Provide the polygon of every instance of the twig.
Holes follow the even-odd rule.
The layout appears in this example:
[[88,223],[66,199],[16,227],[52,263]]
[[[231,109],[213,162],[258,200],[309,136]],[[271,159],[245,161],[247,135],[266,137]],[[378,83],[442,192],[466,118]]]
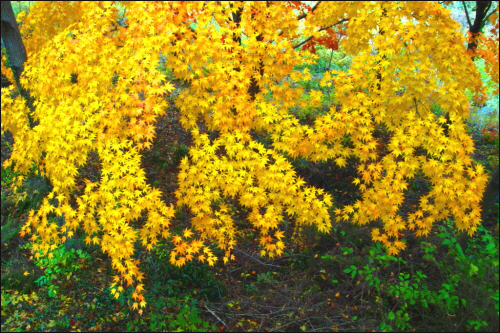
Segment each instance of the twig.
[[[267,318],[271,315],[276,314],[282,312],[290,312],[291,310],[296,311],[297,309],[298,308],[293,308],[289,307],[291,308],[281,309],[273,312],[267,313],[231,313],[232,316],[243,316],[247,317],[251,316],[258,317],[263,317]],[[226,313],[225,311],[221,310],[217,311],[221,313]]]
[[[486,15],[484,21],[487,21],[492,14],[496,11],[496,8],[494,8],[490,13]],[[491,7],[491,4],[489,8],[488,6],[488,9]],[[487,11],[487,10],[485,11],[486,13]]]
[[205,305],[204,305],[207,310],[221,322],[224,326],[224,327],[229,328],[229,326],[221,319],[210,309]]
[[418,110],[418,106],[416,98],[414,96],[414,99],[416,110],[417,115],[420,117],[419,111]]
[[331,55],[329,63],[327,67],[325,67],[325,71],[329,71],[330,69],[331,64],[333,57],[334,51],[332,48],[331,53]]
[[[352,322],[348,322],[338,323],[339,322],[333,323],[333,322],[328,325],[328,326],[315,329],[310,329],[308,330],[312,332],[317,331],[323,331],[323,332],[328,330],[331,326],[333,324],[338,327],[352,325]],[[341,319],[343,317],[339,316],[335,316],[337,317],[327,318],[330,319],[337,318]]]
[[[318,6],[322,1],[318,1],[314,7],[313,6],[310,12],[314,12],[316,10]],[[296,19],[300,20],[306,17],[308,13],[305,13],[301,15]]]
[[[349,19],[343,19],[338,22],[327,27],[321,28],[318,32],[328,29],[334,26],[344,22],[349,21]],[[303,45],[313,38],[315,36],[311,36],[305,40],[297,45],[292,48],[295,49]]]
[[264,263],[252,256],[236,248],[233,249],[253,259],[263,265],[266,266],[281,268],[283,268],[284,267],[280,266],[269,264]]
[[472,25],[469,15],[468,11],[466,7],[465,1],[462,1],[463,7],[464,7],[464,11],[465,11],[469,27],[469,30]]
[[94,288],[102,293],[104,293],[104,290],[98,288],[94,286]]
[[282,260],[286,259],[298,257],[302,257],[309,258],[310,256],[299,254],[289,254],[291,255],[287,255],[281,256],[275,259],[272,260],[275,261]]
[[244,268],[246,267],[239,267],[235,269],[230,271],[229,274],[231,274],[235,272]]

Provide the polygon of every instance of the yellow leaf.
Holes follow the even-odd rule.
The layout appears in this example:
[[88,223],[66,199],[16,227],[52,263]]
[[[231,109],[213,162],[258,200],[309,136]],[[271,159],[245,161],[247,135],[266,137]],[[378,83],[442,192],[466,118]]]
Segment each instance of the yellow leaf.
[[178,245],[179,244],[183,241],[181,237],[177,235],[175,235],[174,238],[174,244]]
[[142,284],[138,284],[136,287],[136,292],[139,293],[144,290],[144,285]]
[[188,228],[189,229],[185,229],[183,233],[184,234],[184,238],[188,238],[192,236],[193,235],[195,234]]

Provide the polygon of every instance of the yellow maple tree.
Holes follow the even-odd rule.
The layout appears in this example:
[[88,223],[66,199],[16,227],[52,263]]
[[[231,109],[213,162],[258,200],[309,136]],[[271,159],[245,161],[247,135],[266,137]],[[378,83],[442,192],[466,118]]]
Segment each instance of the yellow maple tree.
[[[133,255],[137,239],[149,250],[162,238],[174,243],[169,262],[179,267],[194,259],[213,265],[217,260],[209,245],[214,243],[224,251],[224,263],[233,258],[237,229],[227,205],[219,204],[221,198],[233,198],[249,210],[248,220],[260,234],[261,255],[281,256],[285,247],[283,224],[285,214],[300,225],[315,225],[321,233],[331,231],[330,208],[334,207],[331,195],[298,177],[287,157],[303,157],[315,161],[332,161],[343,168],[351,156],[357,158],[359,177],[355,180],[363,199],[335,211],[337,220],[349,220],[362,225],[381,219],[384,230],[373,228],[372,239],[383,243],[392,255],[406,248],[399,232],[416,228],[416,235],[428,235],[434,222],[453,216],[458,229],[474,233],[480,222],[480,200],[488,178],[481,166],[474,164],[470,156],[475,147],[463,124],[469,113],[465,88],[481,93],[481,80],[471,59],[465,52],[465,38],[445,7],[433,2],[323,2],[301,15],[294,2],[119,2],[126,10],[125,25],[118,24],[119,14],[117,2],[36,2],[28,15],[19,14],[29,58],[20,81],[34,99],[34,110],[29,110],[23,98],[14,94],[15,86],[1,91],[2,132],[9,129],[15,140],[15,148],[5,166],[15,163],[15,170],[26,174],[34,162],[54,186],[38,211],[32,211],[20,235],[31,234],[35,249],[47,253],[65,239],[62,234],[82,228],[87,234],[86,242],[97,244],[111,257],[115,271],[112,293],[118,299],[124,283],[135,285],[133,309],[145,306],[143,276]],[[175,89],[159,69],[160,53],[166,57],[166,64],[176,78],[190,83],[174,100],[181,113],[180,123],[192,134],[194,144],[180,166],[176,205],[187,205],[193,213],[192,227],[177,235],[170,232],[174,208],[161,201],[161,192],[148,184],[140,162],[141,152],[150,148],[155,136],[155,120],[167,109],[166,97]],[[313,63],[318,59],[309,43],[331,39],[337,28],[344,36],[334,41],[353,57],[349,71],[328,71],[320,82],[323,87],[334,86],[337,106],[329,101],[329,110],[310,125],[304,125],[288,111],[295,107],[320,107],[326,96],[320,91],[307,92],[293,82],[312,80],[309,70],[296,70],[297,65]],[[406,218],[399,213],[409,181],[420,171],[433,186],[420,200],[420,206]],[[76,204],[71,204],[78,168],[86,164],[91,151],[99,154],[102,176],[96,183],[86,179],[84,193],[75,197]],[[381,153],[374,131],[381,124],[392,134],[385,153]],[[444,118],[431,112],[432,102],[447,110],[451,121],[448,136],[443,131]],[[255,133],[267,133],[272,140],[271,148],[255,140]],[[146,215],[146,222],[137,230],[127,223]],[[66,216],[62,227],[47,218],[51,215]],[[347,136],[352,140],[352,147],[341,144]],[[37,123],[30,128],[29,114]]]

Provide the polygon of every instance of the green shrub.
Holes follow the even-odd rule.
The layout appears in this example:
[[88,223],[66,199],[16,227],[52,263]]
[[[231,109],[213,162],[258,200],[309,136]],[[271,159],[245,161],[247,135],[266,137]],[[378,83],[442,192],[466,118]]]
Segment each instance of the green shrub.
[[[44,274],[38,277],[35,281],[39,286],[48,286],[48,297],[54,297],[57,293],[57,289],[60,288],[52,283],[54,280],[69,279],[86,265],[86,261],[90,259],[90,255],[86,251],[72,249],[67,251],[65,244],[61,244],[48,255],[46,256],[35,257],[35,264],[43,270]],[[20,248],[32,248],[34,243],[27,243],[26,245]]]

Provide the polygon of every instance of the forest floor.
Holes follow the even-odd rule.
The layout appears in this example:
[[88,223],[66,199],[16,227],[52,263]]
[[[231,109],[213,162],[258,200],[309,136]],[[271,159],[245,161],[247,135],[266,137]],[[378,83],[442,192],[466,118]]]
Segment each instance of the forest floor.
[[[309,227],[293,228],[292,222],[287,232],[289,247],[283,256],[275,259],[261,258],[254,229],[245,221],[245,210],[234,200],[227,200],[239,231],[234,260],[225,265],[220,262],[213,267],[199,263],[189,263],[183,268],[172,267],[168,262],[169,245],[158,245],[149,253],[144,249],[136,254],[147,279],[145,285],[147,306],[142,316],[130,310],[130,290],[115,300],[109,291],[113,273],[109,259],[97,246],[83,246],[84,233],[77,234],[66,247],[61,245],[54,260],[34,260],[30,253],[30,243],[19,236],[20,226],[26,221],[29,210],[37,208],[50,188],[50,183],[32,173],[17,192],[12,191],[13,170],[2,168],[2,240],[1,249],[2,331],[26,330],[31,331],[302,331],[498,331],[498,247],[498,203],[476,234],[468,239],[468,247],[462,250],[457,244],[460,235],[449,220],[436,225],[428,237],[417,239],[407,233],[408,248],[397,257],[388,256],[381,246],[371,240],[370,227],[346,223],[334,224],[329,234],[321,234]],[[179,162],[189,151],[191,137],[179,123],[179,112],[172,102],[168,111],[158,119],[156,139],[151,149],[143,154],[142,165],[146,172],[149,184],[162,190],[164,202],[174,204]],[[354,161],[342,169],[329,162],[313,163],[303,159],[292,161],[297,172],[310,185],[322,188],[331,193],[338,205],[352,204],[358,197],[352,181],[356,174]],[[490,171],[498,167],[498,127],[481,128],[470,126],[476,145],[475,159]],[[421,194],[428,190],[428,181],[422,177],[415,177],[409,186],[402,212],[413,210]],[[80,171],[79,185],[86,178],[97,180],[100,175],[98,155],[93,155]],[[185,208],[177,208],[173,223],[178,229],[188,225],[192,214]],[[8,133],[1,137],[1,163],[10,156],[13,142]],[[380,129],[379,140],[388,140],[388,134]],[[312,121],[309,115],[303,121]]]

